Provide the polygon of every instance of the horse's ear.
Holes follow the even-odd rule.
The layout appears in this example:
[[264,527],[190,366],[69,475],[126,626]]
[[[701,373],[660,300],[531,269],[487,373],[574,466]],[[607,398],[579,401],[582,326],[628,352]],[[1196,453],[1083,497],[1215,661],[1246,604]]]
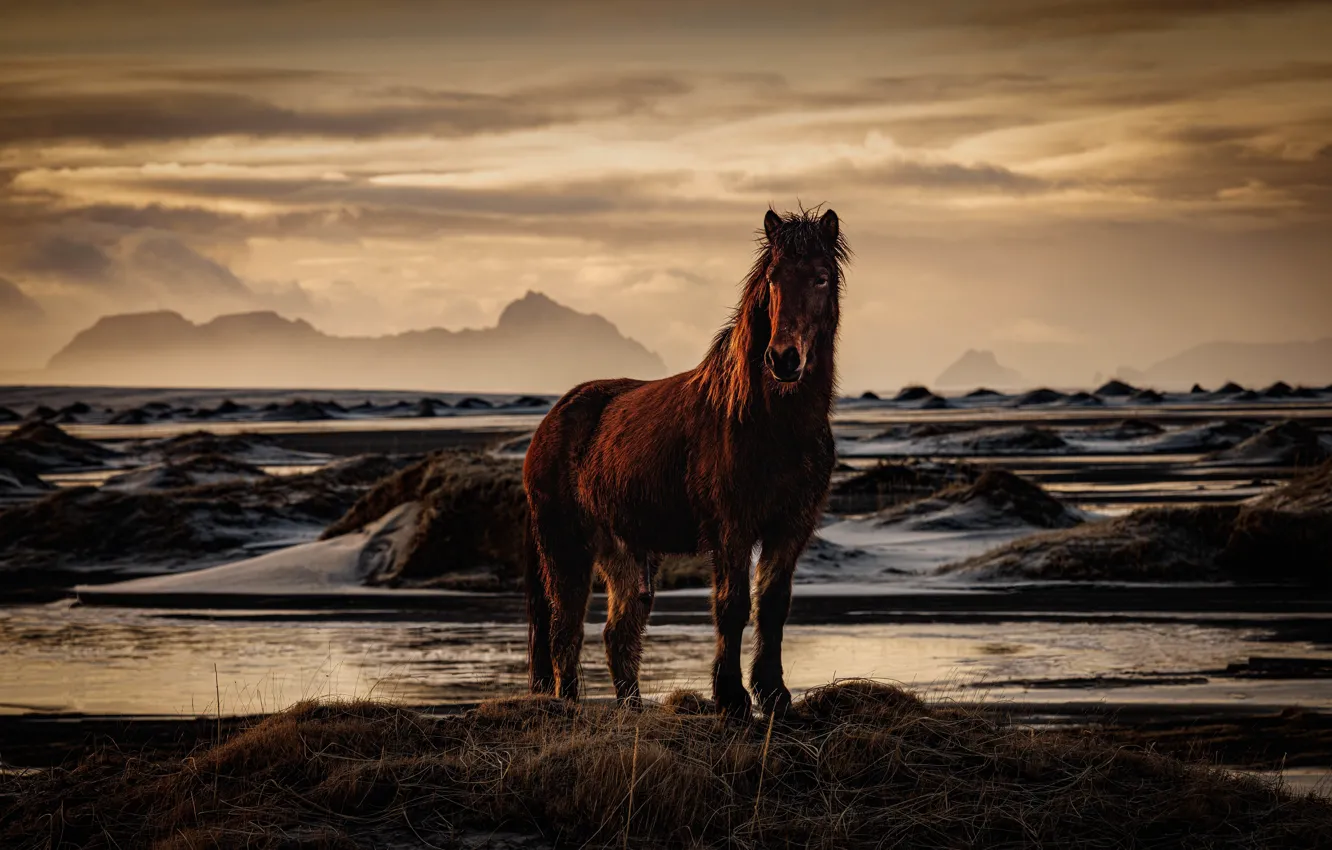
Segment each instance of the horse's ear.
[[765,215],[764,220],[764,229],[767,240],[770,246],[774,243],[782,222],[780,217],[774,210],[769,209]]
[[839,219],[835,212],[831,208],[822,215],[820,221],[820,225],[825,245],[832,246],[836,244],[839,232]]

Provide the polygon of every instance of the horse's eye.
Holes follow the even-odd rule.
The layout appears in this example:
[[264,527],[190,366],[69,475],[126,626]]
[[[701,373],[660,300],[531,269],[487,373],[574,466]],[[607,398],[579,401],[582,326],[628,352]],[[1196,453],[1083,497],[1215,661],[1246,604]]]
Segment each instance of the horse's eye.
[[829,282],[829,278],[827,276],[823,276],[818,280],[817,285],[820,287],[824,287],[828,286]]

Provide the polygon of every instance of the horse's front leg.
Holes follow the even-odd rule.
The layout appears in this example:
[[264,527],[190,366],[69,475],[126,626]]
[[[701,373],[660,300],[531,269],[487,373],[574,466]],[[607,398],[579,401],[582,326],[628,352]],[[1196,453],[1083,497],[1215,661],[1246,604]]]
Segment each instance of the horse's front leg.
[[714,573],[712,603],[717,642],[713,673],[713,693],[719,710],[728,717],[746,719],[751,716],[752,704],[743,682],[741,666],[741,648],[744,630],[750,616],[749,572],[752,544],[729,541],[713,552]]
[[793,575],[798,557],[808,542],[808,533],[773,541],[765,540],[756,573],[757,592],[756,635],[751,671],[751,688],[763,711],[770,714],[784,715],[790,708],[791,695],[784,683],[782,660],[783,629],[791,606]]

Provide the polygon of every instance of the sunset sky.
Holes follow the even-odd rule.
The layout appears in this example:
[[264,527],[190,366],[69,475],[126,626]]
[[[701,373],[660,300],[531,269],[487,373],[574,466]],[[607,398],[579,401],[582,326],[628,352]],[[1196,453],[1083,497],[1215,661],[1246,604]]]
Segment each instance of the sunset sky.
[[1332,335],[1332,3],[1270,0],[1036,0],[906,3],[490,3],[8,0],[0,10],[0,371],[37,367],[74,332],[107,313],[168,308],[200,321],[224,312],[271,308],[339,335],[492,325],[504,304],[534,288],[578,310],[601,313],[679,370],[693,365],[732,304],[765,209],[825,203],[836,209],[855,255],[845,297],[841,370],[847,390],[931,380],[967,348],[987,348],[1037,382],[1083,384],[1122,365],[1142,367],[1204,340],[1285,341]]

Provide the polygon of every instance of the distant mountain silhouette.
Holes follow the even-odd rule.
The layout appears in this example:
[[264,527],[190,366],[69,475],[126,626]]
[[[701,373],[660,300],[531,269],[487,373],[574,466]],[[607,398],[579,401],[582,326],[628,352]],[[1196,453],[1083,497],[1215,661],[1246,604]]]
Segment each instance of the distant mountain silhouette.
[[468,391],[562,391],[583,380],[599,377],[658,377],[666,372],[663,360],[636,341],[624,337],[612,323],[599,315],[576,312],[535,291],[506,306],[495,327],[454,331],[437,328],[379,337],[339,337],[325,334],[303,320],[291,320],[269,311],[220,316],[204,324],[194,324],[173,311],[107,316],[78,335],[49,361],[46,378],[63,382],[160,386],[238,386],[324,388],[411,388]]
[[1322,386],[1332,382],[1332,338],[1309,342],[1269,343],[1247,343],[1215,342],[1199,345],[1157,363],[1145,370],[1120,369],[1118,375],[1134,383],[1169,389],[1186,389],[1196,382],[1213,388],[1231,380],[1247,387],[1262,387],[1279,380],[1294,384]]
[[1023,386],[1027,383],[1022,375],[1015,370],[1002,366],[991,351],[973,350],[969,349],[955,362],[942,372],[936,380],[935,385],[941,388],[975,388],[979,387],[1000,388],[1015,388]]

